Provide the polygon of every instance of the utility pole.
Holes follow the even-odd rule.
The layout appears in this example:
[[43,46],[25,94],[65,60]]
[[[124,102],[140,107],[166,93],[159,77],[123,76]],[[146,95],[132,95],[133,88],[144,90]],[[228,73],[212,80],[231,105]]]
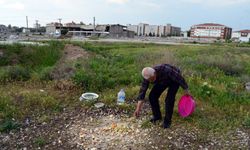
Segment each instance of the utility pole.
[[38,33],[38,20],[36,20],[36,33]]
[[26,20],[27,30],[28,28],[28,16],[26,16]]
[[61,20],[63,19],[59,18],[58,21],[59,19],[60,27],[60,35],[61,33]]
[[95,33],[95,16],[93,19],[93,30]]

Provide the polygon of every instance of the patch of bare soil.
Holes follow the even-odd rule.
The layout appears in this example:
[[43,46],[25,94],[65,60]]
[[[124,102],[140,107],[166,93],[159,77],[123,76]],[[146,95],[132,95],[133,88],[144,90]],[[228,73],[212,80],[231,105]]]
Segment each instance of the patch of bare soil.
[[72,61],[76,60],[80,58],[87,58],[89,56],[88,52],[85,51],[85,50],[78,46],[75,46],[71,44],[67,44],[65,47],[64,52],[64,56],[61,61]]
[[71,44],[67,44],[64,49],[63,55],[60,60],[59,60],[52,73],[51,74],[52,78],[55,79],[65,79],[69,78],[74,75],[75,71],[75,69],[72,65],[72,63],[80,59],[87,59],[89,56],[88,52],[85,51],[85,50],[78,46],[75,46]]

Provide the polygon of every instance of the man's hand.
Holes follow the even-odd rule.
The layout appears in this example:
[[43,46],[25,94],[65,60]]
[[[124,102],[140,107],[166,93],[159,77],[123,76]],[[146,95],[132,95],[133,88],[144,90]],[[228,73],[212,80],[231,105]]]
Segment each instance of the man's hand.
[[141,110],[136,109],[134,113],[134,117],[138,118],[140,116],[140,112]]
[[143,103],[143,101],[138,101],[136,111],[135,109],[134,115],[135,117],[139,117],[140,115],[141,110]]

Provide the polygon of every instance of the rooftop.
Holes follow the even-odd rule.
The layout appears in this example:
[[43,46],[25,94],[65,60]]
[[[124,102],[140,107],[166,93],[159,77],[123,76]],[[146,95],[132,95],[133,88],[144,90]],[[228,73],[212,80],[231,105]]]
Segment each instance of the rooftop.
[[227,27],[225,25],[214,23],[206,23],[202,24],[198,24],[193,26],[216,26],[225,27],[223,26]]
[[250,30],[246,29],[246,30],[235,31],[237,32],[246,33],[250,33]]

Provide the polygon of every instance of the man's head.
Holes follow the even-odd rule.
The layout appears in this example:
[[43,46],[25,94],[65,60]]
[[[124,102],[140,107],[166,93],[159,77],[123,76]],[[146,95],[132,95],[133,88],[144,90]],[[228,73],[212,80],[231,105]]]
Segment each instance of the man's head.
[[143,78],[151,82],[154,82],[156,78],[155,70],[153,68],[149,67],[145,67],[142,71],[142,74]]

